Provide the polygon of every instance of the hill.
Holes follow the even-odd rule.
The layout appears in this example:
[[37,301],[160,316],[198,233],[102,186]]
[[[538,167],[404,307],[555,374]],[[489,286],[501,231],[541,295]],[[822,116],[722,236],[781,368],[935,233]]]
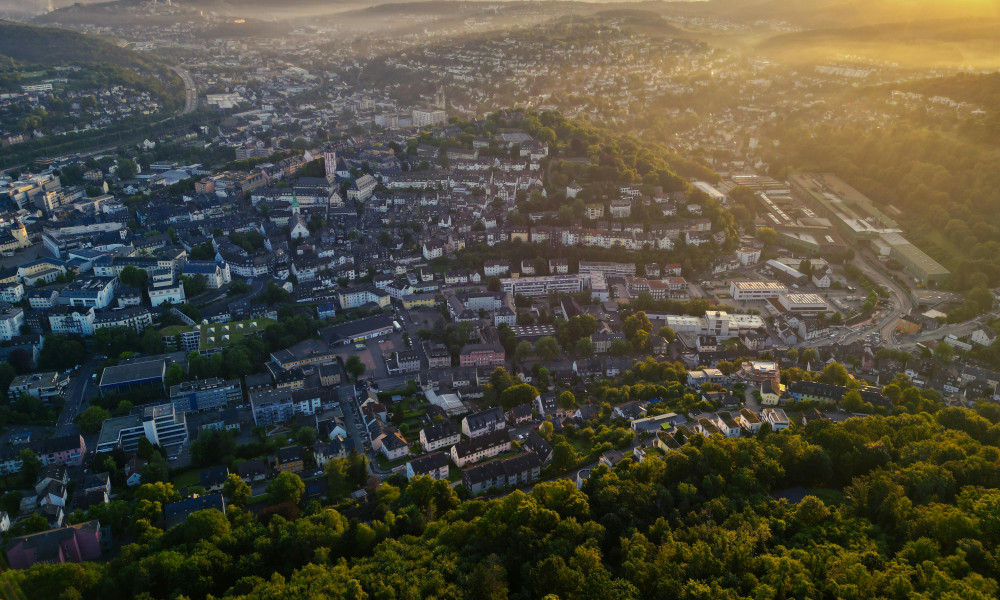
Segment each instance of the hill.
[[766,40],[757,47],[759,51],[774,58],[791,64],[814,63],[842,59],[849,56],[899,64],[903,67],[923,68],[967,66],[977,68],[994,68],[1000,66],[1000,19],[948,19],[913,22],[897,22],[857,27],[811,30],[777,35]]
[[46,65],[57,65],[65,63],[102,63],[107,62],[122,65],[139,63],[148,64],[153,63],[132,51],[100,38],[62,29],[22,24],[10,21],[0,20],[0,54],[21,62]]

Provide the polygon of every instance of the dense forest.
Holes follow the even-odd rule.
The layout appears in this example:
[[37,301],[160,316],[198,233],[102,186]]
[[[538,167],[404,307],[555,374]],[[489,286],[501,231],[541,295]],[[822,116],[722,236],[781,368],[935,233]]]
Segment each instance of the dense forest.
[[[693,437],[681,450],[638,463],[626,459],[611,470],[599,466],[579,490],[570,480],[558,480],[492,499],[461,499],[446,481],[392,479],[377,487],[368,506],[332,508],[314,500],[297,506],[301,489],[272,489],[276,506],[255,515],[242,507],[248,495],[232,488],[228,515],[213,510],[198,512],[167,532],[158,528],[159,507],[177,496],[169,484],[146,484],[136,494],[136,505],[108,504],[106,521],[136,538],[108,563],[45,565],[4,573],[7,590],[27,599],[206,598],[256,599],[335,598],[582,598],[941,598],[984,599],[997,597],[1000,491],[996,491],[1000,461],[1000,408],[988,403],[975,411],[957,408],[908,415],[853,418],[839,425],[818,421],[800,429],[742,439]],[[815,492],[795,502],[777,498],[788,486],[804,486]]]

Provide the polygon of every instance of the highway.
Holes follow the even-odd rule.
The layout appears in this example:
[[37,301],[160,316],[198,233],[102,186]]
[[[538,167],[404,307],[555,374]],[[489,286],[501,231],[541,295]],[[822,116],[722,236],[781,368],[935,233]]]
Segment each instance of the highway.
[[180,115],[188,114],[194,111],[198,105],[198,94],[197,87],[189,72],[179,67],[171,67],[171,69],[183,80],[185,87],[185,106]]

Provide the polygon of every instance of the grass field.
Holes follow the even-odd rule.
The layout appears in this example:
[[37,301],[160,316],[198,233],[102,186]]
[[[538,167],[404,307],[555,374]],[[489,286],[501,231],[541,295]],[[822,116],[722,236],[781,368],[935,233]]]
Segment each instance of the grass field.
[[201,348],[210,348],[223,347],[238,343],[245,335],[255,334],[275,322],[268,319],[255,319],[244,321],[201,325]]

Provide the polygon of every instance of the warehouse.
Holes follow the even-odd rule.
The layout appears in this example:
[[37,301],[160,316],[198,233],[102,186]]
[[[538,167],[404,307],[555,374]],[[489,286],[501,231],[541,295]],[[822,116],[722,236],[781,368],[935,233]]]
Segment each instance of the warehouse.
[[751,301],[764,300],[777,297],[788,292],[787,288],[784,284],[774,281],[735,280],[730,283],[730,294],[734,301],[742,302]]
[[782,294],[777,298],[777,302],[784,311],[805,314],[824,312],[829,308],[825,300],[819,294],[805,293],[799,293],[797,294]]
[[163,389],[166,369],[166,360],[161,359],[137,363],[131,363],[105,368],[100,381],[99,387],[102,394],[113,393],[129,389],[148,386]]

